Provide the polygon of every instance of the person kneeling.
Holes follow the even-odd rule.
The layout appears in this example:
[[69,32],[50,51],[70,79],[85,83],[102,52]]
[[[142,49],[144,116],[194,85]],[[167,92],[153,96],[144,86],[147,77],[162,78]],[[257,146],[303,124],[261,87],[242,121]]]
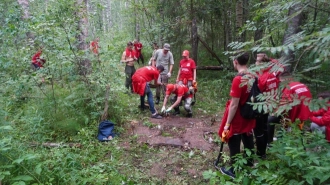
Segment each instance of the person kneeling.
[[[182,100],[184,100],[184,108],[187,112],[187,117],[192,117],[192,111],[191,107],[192,99],[192,95],[189,90],[185,85],[173,84],[168,84],[166,87],[166,94],[161,111],[163,113],[168,113],[173,109],[175,110],[174,115],[180,114],[180,110],[179,107],[181,103]],[[168,109],[166,109],[166,105],[169,98],[169,97],[173,92],[174,96],[170,100],[172,104]]]

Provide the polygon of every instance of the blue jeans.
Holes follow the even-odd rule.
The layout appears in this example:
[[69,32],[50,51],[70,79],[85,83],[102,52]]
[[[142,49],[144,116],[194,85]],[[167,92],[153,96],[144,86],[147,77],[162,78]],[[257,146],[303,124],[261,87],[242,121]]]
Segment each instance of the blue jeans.
[[153,96],[153,95],[148,83],[147,82],[145,89],[144,95],[142,96],[140,96],[141,106],[144,106],[144,103],[145,95],[147,95],[147,99],[149,106],[149,108],[152,114],[156,113],[156,111],[154,107]]

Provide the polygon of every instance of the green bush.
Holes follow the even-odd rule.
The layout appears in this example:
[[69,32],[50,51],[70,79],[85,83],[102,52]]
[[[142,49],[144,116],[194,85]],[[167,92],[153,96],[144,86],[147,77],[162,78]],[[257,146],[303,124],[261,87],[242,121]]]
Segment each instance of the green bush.
[[242,164],[246,163],[245,159],[240,154],[238,157],[238,161],[235,165],[236,173],[237,178],[229,182],[229,177],[223,175],[217,171],[215,173],[211,170],[204,172],[204,178],[210,179],[211,184],[217,184],[221,182],[221,184],[326,184],[330,183],[329,179],[330,161],[329,154],[330,144],[324,139],[324,134],[318,133],[302,132],[294,125],[291,132],[286,131],[285,129],[281,129],[278,133],[281,137],[271,145],[273,146],[267,151],[267,160],[260,160],[255,155],[255,161],[259,161],[253,168],[245,167]]

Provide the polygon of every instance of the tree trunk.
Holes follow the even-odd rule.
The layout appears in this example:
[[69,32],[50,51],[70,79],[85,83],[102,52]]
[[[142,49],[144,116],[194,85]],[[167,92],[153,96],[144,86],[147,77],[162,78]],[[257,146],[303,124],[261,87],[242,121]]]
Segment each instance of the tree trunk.
[[111,12],[111,0],[107,0],[107,1],[106,16],[108,24],[107,23],[107,28],[109,31],[112,25],[111,14],[110,10]]
[[29,1],[27,0],[18,0],[18,4],[22,7],[23,13],[23,14],[22,18],[24,19],[28,19],[30,18],[29,7]]
[[[23,18],[26,22],[30,17],[29,6],[29,0],[18,0],[18,3],[21,7],[23,11],[22,20]],[[29,43],[32,45],[34,44],[34,39],[35,37],[33,33],[29,31],[25,33],[27,34],[26,35]]]
[[236,37],[238,41],[242,41],[242,37],[239,34],[240,29],[243,25],[243,2],[242,0],[238,0],[236,4],[236,33],[237,37]]
[[198,30],[196,18],[193,13],[194,11],[193,4],[193,0],[191,0],[191,13],[190,11],[192,20],[191,26],[192,48],[192,57],[196,64],[197,66],[198,62],[198,34]]
[[[295,16],[291,18],[288,22],[288,27],[285,33],[283,41],[283,45],[286,45],[290,43],[290,37],[291,37],[296,34],[301,30],[300,27],[301,23],[302,25],[303,17],[302,12],[298,12],[302,10],[302,4],[300,3],[298,3],[294,5],[289,9],[289,17],[295,15]],[[282,61],[286,61],[290,63],[290,65],[285,67],[284,71],[286,71],[290,72],[292,68],[292,65],[294,61],[295,56],[293,51],[292,50],[288,50],[290,51],[286,54],[287,53],[282,52],[281,57],[282,55]]]
[[79,65],[78,70],[79,68],[79,74],[84,75],[86,75],[90,73],[91,72],[90,67],[91,69],[91,63],[89,59],[87,58],[86,54],[88,50],[88,45],[86,41],[88,34],[88,28],[87,9],[87,0],[77,0],[77,4],[79,8],[77,14],[79,18],[78,27],[79,32],[77,36],[77,48],[82,51],[83,51],[84,55],[80,57],[79,61]]

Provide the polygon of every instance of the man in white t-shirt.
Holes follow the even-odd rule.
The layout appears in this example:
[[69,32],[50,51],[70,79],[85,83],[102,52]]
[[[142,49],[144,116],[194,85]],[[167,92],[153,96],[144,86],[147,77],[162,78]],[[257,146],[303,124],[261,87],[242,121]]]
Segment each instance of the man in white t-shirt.
[[174,61],[172,53],[170,51],[170,45],[167,43],[165,43],[163,47],[163,49],[158,49],[155,53],[153,59],[152,66],[157,66],[161,65],[164,67],[164,71],[160,74],[159,79],[158,78],[159,83],[164,84],[162,85],[157,87],[156,90],[156,100],[155,104],[159,104],[160,98],[160,94],[162,91],[163,97],[165,97],[166,85],[167,83],[168,85],[168,80],[171,76],[174,63]]

